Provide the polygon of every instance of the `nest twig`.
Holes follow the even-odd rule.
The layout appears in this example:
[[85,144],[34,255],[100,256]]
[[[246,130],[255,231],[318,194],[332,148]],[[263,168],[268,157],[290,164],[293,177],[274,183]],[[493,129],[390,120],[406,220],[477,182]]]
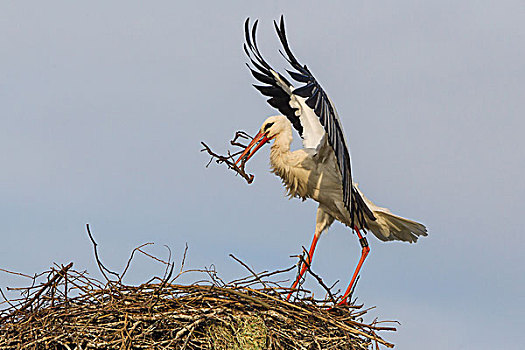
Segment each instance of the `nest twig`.
[[218,154],[211,150],[209,146],[203,142],[201,142],[204,148],[200,152],[207,152],[211,156],[210,161],[207,163],[206,168],[210,165],[213,160],[215,160],[217,164],[226,164],[229,169],[231,169],[246,180],[248,184],[252,183],[254,179],[254,175],[246,173],[245,168],[245,160],[241,160],[240,164],[236,166],[234,157],[241,154],[245,150],[247,146],[242,143],[241,140],[251,140],[254,138],[243,131],[237,131],[234,136],[234,137],[230,142],[231,145],[241,149],[232,153],[229,149],[227,152],[227,155],[222,155]]
[[[110,271],[103,266],[97,252],[96,259],[105,281],[101,281],[89,276],[86,271],[73,270],[73,263],[63,266],[57,266],[37,276],[19,275],[30,280],[30,287],[9,289],[11,293],[18,292],[21,296],[0,302],[0,349],[147,349],[154,348],[179,349],[367,349],[380,344],[390,348],[394,346],[380,337],[377,332],[396,330],[375,321],[370,324],[362,322],[362,316],[367,312],[360,306],[352,305],[330,309],[337,297],[322,283],[330,296],[324,300],[317,300],[312,297],[300,298],[291,303],[283,298],[291,289],[283,286],[275,279],[292,270],[294,266],[284,270],[256,272],[237,257],[231,256],[249,271],[249,276],[226,283],[218,278],[213,268],[201,270],[184,270],[186,248],[179,273],[172,277],[174,264],[169,256],[167,262],[146,252],[143,245],[135,249],[122,273],[112,272],[117,276],[102,273]],[[163,275],[138,286],[125,285],[122,280],[136,251],[166,265]],[[205,272],[211,277],[205,283],[186,285],[176,283],[177,277],[190,272]],[[301,290],[301,294],[314,295],[310,291]],[[308,270],[320,283],[321,279]],[[256,289],[254,284],[262,286]]]

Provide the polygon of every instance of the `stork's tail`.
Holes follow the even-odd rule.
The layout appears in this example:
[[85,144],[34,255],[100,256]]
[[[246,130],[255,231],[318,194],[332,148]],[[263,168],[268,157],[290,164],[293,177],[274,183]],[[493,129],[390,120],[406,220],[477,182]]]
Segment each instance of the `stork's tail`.
[[393,214],[388,212],[380,211],[373,211],[376,218],[376,221],[369,222],[369,227],[376,237],[384,241],[397,240],[406,241],[411,243],[416,242],[419,236],[426,236],[428,235],[426,227],[422,224]]
[[368,227],[380,240],[385,241],[399,240],[409,242],[411,243],[416,242],[419,236],[426,236],[428,235],[426,227],[422,224],[399,216],[391,213],[387,208],[378,207],[367,198],[364,195],[359,189],[356,183],[356,187],[367,205],[373,213],[376,218],[375,222],[366,218],[365,218]]

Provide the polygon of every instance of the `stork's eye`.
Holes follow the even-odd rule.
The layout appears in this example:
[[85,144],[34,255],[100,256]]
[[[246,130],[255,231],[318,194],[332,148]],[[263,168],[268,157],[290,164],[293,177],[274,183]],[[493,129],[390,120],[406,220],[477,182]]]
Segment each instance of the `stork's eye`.
[[274,123],[272,121],[271,123],[267,123],[264,128],[265,133]]

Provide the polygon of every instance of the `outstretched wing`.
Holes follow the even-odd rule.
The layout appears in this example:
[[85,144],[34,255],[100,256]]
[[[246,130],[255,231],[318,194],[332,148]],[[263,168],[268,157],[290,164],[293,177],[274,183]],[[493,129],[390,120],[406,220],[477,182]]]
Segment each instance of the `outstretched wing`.
[[244,49],[253,66],[247,64],[253,76],[265,85],[252,85],[265,96],[270,97],[267,101],[270,105],[277,109],[288,118],[301,137],[305,148],[317,148],[325,132],[313,110],[305,104],[305,99],[293,93],[294,87],[287,79],[277,72],[268,64],[259,51],[256,41],[256,31],[258,23],[256,19],[250,31],[249,18],[245,21],[245,35],[246,41],[244,45]]
[[274,21],[275,28],[285,52],[281,53],[294,69],[294,71],[286,70],[294,80],[305,85],[296,88],[280,74],[272,69],[262,56],[256,44],[256,36],[257,20],[253,25],[250,37],[249,18],[245,23],[245,30],[246,42],[244,49],[255,69],[248,65],[254,77],[265,85],[253,85],[264,95],[271,98],[267,102],[285,115],[303,138],[303,145],[307,148],[317,148],[326,133],[328,142],[335,154],[342,179],[343,199],[345,206],[350,213],[353,227],[357,221],[361,227],[366,227],[364,218],[365,214],[371,221],[376,219],[352,184],[350,157],[346,143],[341,123],[333,104],[307,67],[300,64],[291,51],[286,36],[283,16],[281,16],[279,25]]
[[307,106],[312,109],[323,127],[328,137],[328,141],[335,153],[342,178],[343,194],[343,200],[346,207],[350,212],[353,226],[355,218],[365,228],[364,214],[370,219],[376,220],[372,212],[365,203],[353,185],[351,173],[351,161],[342,126],[334,105],[308,68],[300,64],[293,54],[289,46],[285,30],[284,19],[282,15],[279,26],[274,20],[274,25],[282,45],[286,54],[281,53],[296,71],[287,71],[293,79],[297,81],[306,84],[292,91],[292,94],[304,98]]

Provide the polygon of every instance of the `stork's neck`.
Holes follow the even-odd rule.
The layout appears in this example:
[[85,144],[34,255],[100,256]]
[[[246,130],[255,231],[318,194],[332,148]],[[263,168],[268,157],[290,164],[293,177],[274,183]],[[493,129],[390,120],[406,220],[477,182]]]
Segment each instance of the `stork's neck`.
[[286,125],[283,130],[275,137],[273,145],[271,147],[271,158],[274,158],[274,155],[282,157],[287,155],[290,151],[290,146],[293,139],[292,134],[291,125]]
[[270,164],[274,172],[280,176],[283,172],[284,168],[288,167],[288,161],[291,155],[290,146],[293,139],[292,134],[291,125],[287,124],[279,134],[275,137],[273,145],[271,146],[270,159]]
[[299,197],[305,199],[307,195],[307,184],[304,180],[308,178],[298,174],[301,170],[297,163],[297,157],[294,152],[290,152],[290,146],[293,139],[291,129],[291,125],[287,122],[287,128],[277,135],[271,148],[270,161],[272,172],[281,178],[285,186],[290,197]]

